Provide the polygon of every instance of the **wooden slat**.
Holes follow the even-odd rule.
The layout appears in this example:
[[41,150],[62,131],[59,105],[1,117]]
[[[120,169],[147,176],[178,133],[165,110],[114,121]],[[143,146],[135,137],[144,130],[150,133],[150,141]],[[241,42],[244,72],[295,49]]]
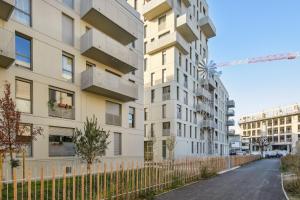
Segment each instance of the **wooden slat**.
[[41,175],[40,180],[40,185],[41,183],[40,188],[40,200],[44,200],[44,169],[42,165],[41,170],[41,172],[40,177]]
[[56,171],[54,166],[52,169],[52,200],[55,200],[55,193],[56,195],[55,191],[55,187],[56,189],[55,184],[55,179]]

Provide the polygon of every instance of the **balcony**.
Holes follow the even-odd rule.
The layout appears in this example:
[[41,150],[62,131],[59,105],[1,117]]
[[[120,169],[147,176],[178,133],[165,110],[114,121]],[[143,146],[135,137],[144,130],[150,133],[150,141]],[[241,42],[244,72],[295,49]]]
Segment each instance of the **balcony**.
[[197,112],[201,112],[208,113],[208,115],[211,111],[210,107],[204,103],[200,103],[196,105],[196,110]]
[[211,89],[215,89],[216,87],[216,83],[213,77],[211,76],[208,77],[204,79],[200,79],[200,84],[203,85],[208,85]]
[[228,132],[228,135],[235,135],[235,130],[234,129],[230,129]]
[[7,21],[8,21],[14,9],[15,1],[16,0],[0,0],[0,19]]
[[173,5],[173,0],[152,0],[145,4],[145,5],[143,9],[143,15],[145,19],[150,21],[151,20],[157,17],[171,9],[172,9]]
[[111,73],[100,70],[95,67],[88,69],[81,74],[81,88],[82,90],[90,92],[125,102],[136,100],[138,97],[138,87],[137,85],[119,77],[112,74]]
[[127,47],[109,37],[101,32],[94,29],[92,29],[87,32],[81,37],[81,48],[80,46],[81,54],[104,64],[114,68],[123,73],[128,73],[136,69],[138,65],[138,55]]
[[197,97],[203,97],[207,99],[211,99],[211,97],[212,97],[210,92],[207,90],[201,87],[197,89],[196,94]]
[[216,36],[216,29],[211,19],[209,18],[211,17],[206,16],[202,18],[199,21],[199,25],[201,29],[208,39]]
[[200,122],[200,128],[205,129],[216,129],[217,128],[217,124],[212,120],[202,120],[204,121]]
[[81,2],[81,11],[80,9],[81,19],[90,24],[102,32],[108,35],[114,39],[118,41],[124,45],[126,45],[132,42],[138,38],[138,28],[139,26],[137,21],[135,18],[139,19],[139,15],[137,13],[127,2],[119,0],[110,1],[104,0],[85,0]]
[[236,116],[235,115],[235,111],[231,109],[230,108],[227,112],[227,116],[230,117]]
[[233,100],[228,100],[227,103],[227,108],[235,108],[235,101]]
[[0,36],[1,40],[0,45],[0,67],[5,68],[7,68],[14,62],[15,58],[15,34],[4,29],[0,28]]
[[166,49],[174,46],[175,47],[179,49],[184,55],[187,55],[189,50],[186,42],[179,33],[175,32],[166,35],[153,41],[154,42],[149,43],[147,50],[147,54],[149,54],[151,55],[161,51],[164,49]]
[[182,0],[182,2],[186,5],[184,6],[189,7],[191,4],[190,0]]
[[229,126],[235,126],[235,121],[232,119],[231,119],[227,121],[226,125]]
[[74,120],[75,118],[75,108],[73,107],[68,107],[62,106],[58,104],[56,104],[51,107],[49,105],[48,112],[49,116],[54,117],[56,117],[66,119],[70,119]]
[[198,39],[198,35],[196,26],[194,24],[190,18],[189,18],[188,14],[184,14],[178,17],[177,18],[176,23],[176,27],[178,31],[184,38],[189,43]]

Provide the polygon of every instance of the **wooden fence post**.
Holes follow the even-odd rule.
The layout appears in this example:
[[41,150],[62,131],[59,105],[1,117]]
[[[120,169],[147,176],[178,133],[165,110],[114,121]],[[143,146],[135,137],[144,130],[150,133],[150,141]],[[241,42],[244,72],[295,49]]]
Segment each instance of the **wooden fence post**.
[[100,200],[101,197],[100,190],[101,192],[100,187],[100,181],[101,167],[99,163],[98,165],[97,180],[97,200]]
[[106,196],[106,174],[107,166],[105,161],[104,165],[104,169],[103,184],[103,197],[105,200]]
[[16,171],[14,167],[13,169],[13,193],[14,195],[13,196],[14,200],[17,200],[17,184],[16,175]]
[[63,170],[64,170],[63,173],[63,200],[66,200],[66,167],[64,167]]
[[28,196],[27,200],[31,200],[31,172],[29,169],[28,174]]
[[74,168],[73,173],[73,186],[72,184],[73,188],[72,193],[73,200],[76,200],[76,168]]
[[40,177],[41,175],[40,182],[40,200],[44,200],[44,169],[42,165],[41,169],[41,173]]
[[85,177],[82,165],[81,167],[81,200],[84,200],[85,198],[85,190],[84,192],[85,187],[85,183],[84,179]]
[[119,198],[119,168],[117,160],[116,162],[116,184],[115,188],[116,186],[116,190],[115,193],[116,191],[115,197],[116,195],[116,200],[120,199]]
[[93,176],[92,178],[93,169],[91,164],[91,169],[90,167],[88,174],[89,172],[89,183],[90,181],[89,186],[89,191],[90,195],[89,193],[89,199],[92,200],[93,196],[93,186],[92,188],[93,184],[93,181],[92,183],[93,179],[92,180]]

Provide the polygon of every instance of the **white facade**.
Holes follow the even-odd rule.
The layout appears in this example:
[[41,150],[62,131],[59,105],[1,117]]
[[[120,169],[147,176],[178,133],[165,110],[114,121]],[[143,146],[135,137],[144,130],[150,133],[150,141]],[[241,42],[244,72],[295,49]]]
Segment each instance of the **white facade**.
[[66,161],[74,159],[73,144],[69,141],[75,128],[81,129],[86,118],[95,115],[101,127],[105,130],[110,131],[110,143],[105,159],[120,159],[143,160],[143,111],[144,107],[143,66],[143,24],[138,13],[124,0],[68,0],[22,0],[14,0],[15,4],[10,4],[6,1],[0,0],[0,73],[1,91],[6,80],[11,84],[13,97],[22,113],[21,122],[30,128],[38,126],[44,128],[43,135],[38,137],[28,149],[29,160],[55,160]]
[[234,112],[228,112],[228,92],[218,77],[209,77],[206,81],[202,77],[198,65],[200,60],[207,60],[208,56],[208,39],[216,35],[216,30],[208,14],[208,6],[205,0],[152,0],[146,1],[127,0],[131,5],[140,12],[144,23],[144,70],[145,108],[144,112],[145,124],[145,159],[152,159],[159,160],[168,158],[169,156],[167,145],[170,138],[175,138],[175,146],[173,158],[181,158],[189,156],[228,155],[228,125],[235,125],[232,121],[228,123],[228,117],[234,115]]

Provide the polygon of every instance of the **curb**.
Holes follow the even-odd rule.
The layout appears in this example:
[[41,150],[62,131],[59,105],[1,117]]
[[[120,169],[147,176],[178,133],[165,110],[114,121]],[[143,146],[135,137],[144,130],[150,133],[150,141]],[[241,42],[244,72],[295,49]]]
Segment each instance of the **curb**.
[[289,198],[284,188],[283,181],[283,173],[281,173],[281,184],[282,190],[285,196],[286,200],[289,200]]
[[220,175],[234,170],[239,168],[242,166],[237,166],[232,168],[231,168],[227,170],[223,170],[223,171],[216,173]]

